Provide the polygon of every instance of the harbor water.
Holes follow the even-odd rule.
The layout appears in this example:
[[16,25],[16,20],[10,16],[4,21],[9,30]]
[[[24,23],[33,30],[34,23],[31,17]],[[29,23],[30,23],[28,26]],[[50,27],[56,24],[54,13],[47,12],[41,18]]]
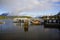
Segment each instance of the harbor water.
[[58,28],[48,28],[47,26],[47,28],[43,25],[32,25],[24,26],[23,24],[17,23],[13,23],[12,19],[3,19],[5,20],[0,20],[1,22],[5,22],[5,24],[0,24],[0,40],[59,40],[60,34],[60,29]]

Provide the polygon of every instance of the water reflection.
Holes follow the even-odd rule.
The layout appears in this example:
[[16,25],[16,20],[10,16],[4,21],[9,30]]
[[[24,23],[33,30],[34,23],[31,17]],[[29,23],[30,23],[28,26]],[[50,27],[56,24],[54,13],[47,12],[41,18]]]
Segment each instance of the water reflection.
[[44,28],[51,28],[60,29],[60,25],[44,25]]
[[28,30],[28,26],[24,26],[24,31],[27,32]]
[[[14,25],[20,29],[22,28],[25,32],[29,32],[28,31],[30,27],[34,27],[37,26],[35,27],[40,26],[42,25],[30,25],[27,23],[14,23]],[[51,30],[52,29],[56,29],[54,30],[58,29],[59,32],[60,30],[60,28],[58,26],[54,26],[50,25],[51,26],[46,25],[45,24],[43,28],[46,29],[43,31],[47,31],[45,30],[49,31],[49,28]]]
[[29,24],[27,23],[13,23],[14,25],[18,27],[23,28],[26,33],[28,30]]
[[21,26],[21,24],[19,23],[13,23],[13,25],[17,26]]
[[[28,23],[22,24],[24,23],[19,24],[21,23],[13,23],[12,20],[2,20],[6,22],[5,24],[1,25],[0,26],[0,30],[1,30],[3,31],[1,32],[0,33],[1,36],[0,37],[2,37],[1,39],[8,40],[26,40],[24,39],[31,40],[35,40],[33,39],[40,40],[44,40],[42,39],[47,40],[51,40],[49,39],[54,40],[54,39],[58,40],[60,36],[60,31],[59,33],[60,29],[56,28],[52,28],[53,26],[50,27],[42,25],[28,25]],[[1,28],[2,28],[3,29],[1,29]]]

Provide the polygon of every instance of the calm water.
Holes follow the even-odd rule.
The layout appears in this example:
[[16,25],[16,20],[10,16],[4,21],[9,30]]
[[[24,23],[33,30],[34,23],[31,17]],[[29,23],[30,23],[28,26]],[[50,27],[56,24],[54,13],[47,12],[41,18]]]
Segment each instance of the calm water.
[[4,20],[0,20],[2,22],[7,22],[4,24],[0,24],[0,40],[59,40],[60,34],[60,30],[55,28],[45,28],[44,25],[30,25],[26,27],[25,26],[18,23],[12,23],[14,22],[10,19],[6,19]]

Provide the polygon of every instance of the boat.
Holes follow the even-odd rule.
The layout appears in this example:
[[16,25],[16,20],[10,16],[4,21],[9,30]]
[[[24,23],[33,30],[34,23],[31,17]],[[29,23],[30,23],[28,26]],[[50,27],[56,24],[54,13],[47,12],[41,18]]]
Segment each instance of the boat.
[[39,25],[40,24],[40,20],[35,20],[31,21],[32,24]]

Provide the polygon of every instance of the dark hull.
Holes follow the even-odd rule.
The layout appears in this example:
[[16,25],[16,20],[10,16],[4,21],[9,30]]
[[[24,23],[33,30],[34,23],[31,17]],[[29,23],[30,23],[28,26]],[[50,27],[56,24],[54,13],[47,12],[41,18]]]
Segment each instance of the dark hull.
[[50,23],[46,24],[44,24],[44,27],[56,28],[60,28],[60,24]]

